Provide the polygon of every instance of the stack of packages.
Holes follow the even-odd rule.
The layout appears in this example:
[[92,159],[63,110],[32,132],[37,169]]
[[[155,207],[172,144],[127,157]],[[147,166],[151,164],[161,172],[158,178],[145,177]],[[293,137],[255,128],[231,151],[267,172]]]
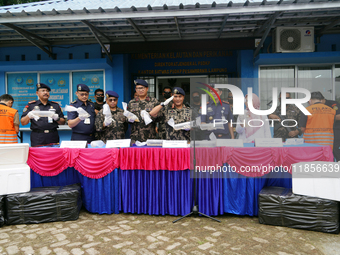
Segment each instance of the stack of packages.
[[20,224],[39,223],[55,221],[59,221],[74,220],[78,219],[80,210],[82,205],[81,194],[81,189],[80,185],[76,184],[63,187],[49,187],[37,188],[30,190],[30,168],[27,164],[29,149],[29,144],[22,143],[18,144],[0,144],[0,228],[5,224]]
[[329,233],[338,234],[339,232],[339,202],[331,200],[294,194],[292,193],[291,189],[276,187],[266,187],[259,193],[259,222],[262,224],[290,227]]

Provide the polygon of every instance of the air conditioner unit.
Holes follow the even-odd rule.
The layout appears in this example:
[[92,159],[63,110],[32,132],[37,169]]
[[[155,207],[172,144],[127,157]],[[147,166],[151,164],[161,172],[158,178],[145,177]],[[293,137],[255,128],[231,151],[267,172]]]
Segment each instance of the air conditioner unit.
[[314,39],[314,27],[277,27],[274,31],[273,42],[274,53],[275,52],[314,52],[315,48]]

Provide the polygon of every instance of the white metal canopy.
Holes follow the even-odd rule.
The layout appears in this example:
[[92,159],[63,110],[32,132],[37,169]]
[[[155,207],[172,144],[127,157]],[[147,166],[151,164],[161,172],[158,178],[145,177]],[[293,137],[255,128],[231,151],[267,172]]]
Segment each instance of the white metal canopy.
[[54,0],[18,5],[0,7],[0,46],[20,46],[33,44],[50,54],[50,47],[56,45],[100,43],[103,48],[103,43],[130,42],[139,42],[236,38],[260,38],[265,39],[272,29],[278,26],[297,27],[314,27],[316,35],[320,35],[328,33],[340,33],[340,1],[316,0],[300,0],[288,1],[284,0],[268,1],[249,0],[219,1],[202,0],[198,2],[190,0],[159,0],[151,1],[141,0],[137,1],[99,0]]

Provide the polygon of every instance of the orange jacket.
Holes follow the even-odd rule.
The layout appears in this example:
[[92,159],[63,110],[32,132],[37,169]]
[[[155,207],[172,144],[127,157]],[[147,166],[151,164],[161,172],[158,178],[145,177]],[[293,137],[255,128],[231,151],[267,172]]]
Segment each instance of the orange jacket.
[[17,134],[14,127],[14,117],[17,112],[18,111],[12,108],[1,104],[0,105],[0,144],[17,143]]
[[335,118],[336,111],[330,107],[320,103],[316,103],[306,108],[312,115],[307,116],[307,120],[306,127],[304,134],[304,139],[306,143],[314,143],[322,145],[328,145],[333,148],[334,135],[333,130],[333,126]]

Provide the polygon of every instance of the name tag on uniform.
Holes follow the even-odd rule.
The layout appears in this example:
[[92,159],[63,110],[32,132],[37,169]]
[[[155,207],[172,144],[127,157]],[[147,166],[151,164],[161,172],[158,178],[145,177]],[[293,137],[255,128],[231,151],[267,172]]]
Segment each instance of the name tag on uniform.
[[50,117],[48,117],[48,123],[53,123],[53,119]]
[[85,118],[84,123],[85,124],[90,124],[90,118]]

